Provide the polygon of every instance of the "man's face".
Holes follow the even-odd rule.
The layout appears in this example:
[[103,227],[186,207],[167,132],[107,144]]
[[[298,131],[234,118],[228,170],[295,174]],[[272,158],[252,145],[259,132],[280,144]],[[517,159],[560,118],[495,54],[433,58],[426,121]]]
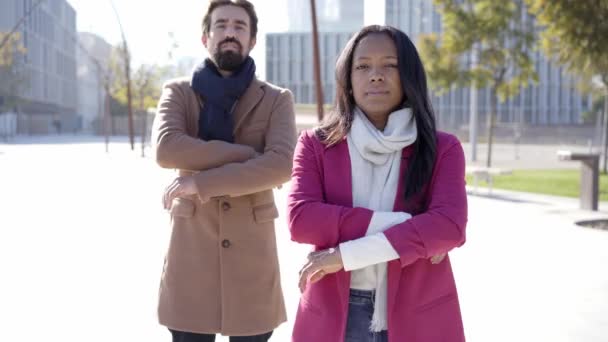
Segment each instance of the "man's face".
[[255,38],[251,38],[251,34],[250,19],[246,11],[240,7],[229,5],[216,8],[212,13],[210,26],[208,34],[203,34],[202,41],[204,45],[210,53],[212,59],[220,70],[233,71],[237,70],[254,46],[256,42]]

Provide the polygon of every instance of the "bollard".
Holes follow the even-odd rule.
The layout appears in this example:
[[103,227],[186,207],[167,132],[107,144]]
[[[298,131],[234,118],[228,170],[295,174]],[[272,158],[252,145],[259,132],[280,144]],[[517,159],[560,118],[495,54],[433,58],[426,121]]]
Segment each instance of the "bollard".
[[595,153],[574,153],[570,151],[558,151],[558,159],[564,161],[581,161],[580,186],[580,201],[581,209],[597,211],[598,209],[599,193],[599,154]]

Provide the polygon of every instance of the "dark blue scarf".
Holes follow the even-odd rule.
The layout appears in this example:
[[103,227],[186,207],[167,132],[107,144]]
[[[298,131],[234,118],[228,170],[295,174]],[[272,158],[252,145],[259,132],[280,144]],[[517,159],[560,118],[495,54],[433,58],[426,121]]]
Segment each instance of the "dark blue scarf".
[[234,142],[233,128],[233,122],[231,112],[236,102],[248,87],[255,76],[255,63],[251,57],[247,57],[237,71],[229,77],[225,78],[220,75],[214,63],[209,59],[207,59],[195,69],[192,76],[191,85],[192,89],[202,97],[204,104],[200,112],[199,121],[199,137],[205,141],[216,140],[220,140],[232,143]]

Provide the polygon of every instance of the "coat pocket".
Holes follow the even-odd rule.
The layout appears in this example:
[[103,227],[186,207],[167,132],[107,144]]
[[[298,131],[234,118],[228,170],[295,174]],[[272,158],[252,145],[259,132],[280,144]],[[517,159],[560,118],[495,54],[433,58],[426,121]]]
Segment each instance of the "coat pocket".
[[195,209],[195,205],[193,201],[188,199],[182,198],[175,198],[173,200],[170,212],[172,216],[177,217],[189,218],[194,216]]
[[416,307],[415,312],[417,313],[421,313],[427,311],[443,304],[446,303],[450,302],[457,299],[457,297],[456,293],[450,293],[445,295],[444,295],[437,298],[425,304],[419,305],[421,306]]
[[272,221],[278,217],[278,211],[274,203],[271,203],[263,205],[254,207],[253,210],[254,218],[256,223],[266,223]]

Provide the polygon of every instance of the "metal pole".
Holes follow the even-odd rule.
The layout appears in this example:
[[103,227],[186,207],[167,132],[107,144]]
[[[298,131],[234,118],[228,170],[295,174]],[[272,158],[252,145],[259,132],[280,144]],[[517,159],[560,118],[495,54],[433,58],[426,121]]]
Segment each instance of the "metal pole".
[[319,52],[318,33],[317,25],[316,12],[315,0],[310,0],[312,23],[313,52],[314,73],[316,90],[318,121],[321,122],[324,116],[323,109],[324,99],[321,81],[320,62]]

